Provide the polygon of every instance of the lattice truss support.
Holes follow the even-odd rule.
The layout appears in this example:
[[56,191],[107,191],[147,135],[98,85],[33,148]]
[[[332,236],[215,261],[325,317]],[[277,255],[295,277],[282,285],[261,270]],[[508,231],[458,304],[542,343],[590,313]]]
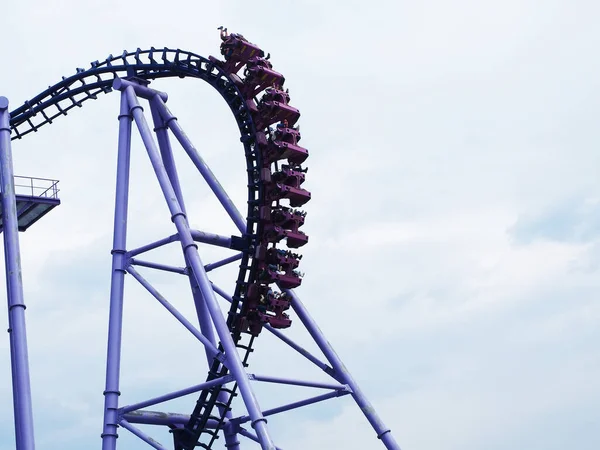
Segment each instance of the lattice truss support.
[[[240,259],[239,254],[207,266],[202,262],[196,242],[235,249],[235,237],[218,236],[191,229],[187,219],[182,195],[169,140],[170,130],[194,162],[243,235],[246,223],[189,140],[174,117],[165,106],[166,94],[148,88],[146,83],[116,79],[113,87],[121,92],[116,197],[107,364],[102,450],[116,450],[118,427],[125,428],[155,449],[166,450],[166,446],[157,442],[133,424],[167,425],[173,433],[175,450],[187,450],[199,446],[209,449],[222,429],[227,449],[240,449],[239,435],[259,443],[263,449],[276,449],[267,427],[267,417],[336,397],[351,394],[387,449],[399,449],[393,438],[321,332],[296,294],[288,289],[282,289],[292,298],[291,307],[325,356],[327,363],[313,355],[279,331],[266,324],[266,329],[332,377],[332,382],[326,383],[281,378],[248,373],[245,364],[252,342],[243,345],[231,335],[227,321],[217,301],[217,295],[230,303],[233,299],[210,281],[207,272]],[[211,370],[207,382],[131,405],[119,406],[119,384],[123,311],[124,278],[127,273],[136,280],[186,328],[204,347]],[[139,131],[169,209],[177,234],[133,250],[127,250],[126,239],[131,139],[133,121]],[[179,273],[189,278],[200,326],[199,330],[171,304],[136,270],[135,265]],[[312,387],[326,389],[330,392],[262,411],[250,381]],[[174,241],[180,241],[187,268],[180,268],[140,260],[137,255]],[[192,393],[211,394],[201,395],[193,415],[165,413],[145,409]],[[248,414],[236,416],[232,413],[231,404],[237,386]],[[148,101],[154,124],[155,138],[145,117],[140,98]]]

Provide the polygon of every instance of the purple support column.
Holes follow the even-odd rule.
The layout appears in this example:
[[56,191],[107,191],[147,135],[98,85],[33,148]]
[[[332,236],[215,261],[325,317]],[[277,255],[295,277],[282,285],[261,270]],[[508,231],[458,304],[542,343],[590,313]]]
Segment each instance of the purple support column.
[[225,438],[225,447],[229,450],[239,450],[240,446],[240,442],[238,436],[237,428],[231,421],[226,421],[223,427],[223,431]]
[[[167,174],[170,181],[183,214],[187,214],[184,203],[180,184],[168,135],[168,128],[166,124],[163,120],[157,107],[158,96],[154,96],[150,101],[150,107],[161,156]],[[190,273],[189,280],[201,331],[204,336],[214,345],[216,345],[213,328],[208,310],[200,289],[194,277]],[[239,443],[235,435],[224,431],[226,447],[232,450],[239,450]],[[209,368],[214,357],[206,346],[205,351]],[[226,403],[227,399],[225,393],[221,392],[218,399],[222,403]],[[232,415],[231,411],[223,411],[223,408],[219,407],[220,412],[230,419]],[[186,264],[189,264],[186,257]]]
[[160,114],[156,108],[156,97],[153,97],[150,102],[155,134],[156,134],[162,160],[166,171],[182,211],[186,214],[186,208],[183,200],[183,196],[176,168],[168,133],[168,128],[161,118]]
[[[202,332],[211,342],[216,343],[214,332],[207,305],[200,288],[194,276],[191,273],[189,277],[200,326]],[[236,433],[234,429],[230,427],[224,427],[223,431],[225,439],[225,445],[228,450],[240,450],[239,441]],[[226,419],[231,419],[233,416],[230,410],[224,411],[224,407],[218,406],[219,411],[221,415],[225,415]],[[217,400],[223,404],[227,404],[228,399],[226,393],[221,391],[218,396]],[[206,353],[208,366],[211,366],[213,359],[209,354],[207,349]]]
[[115,204],[114,231],[112,257],[112,269],[107,354],[107,358],[103,432],[102,436],[102,450],[115,450],[116,446],[118,422],[118,409],[121,345],[123,314],[123,304],[124,282],[126,263],[126,241],[130,156],[132,119],[129,110],[126,96],[122,93],[119,120],[119,131],[117,173]]
[[[168,136],[168,128],[164,122],[157,108],[157,101],[155,96],[150,101],[150,107],[161,156],[165,169],[174,191],[178,202],[183,214],[186,214],[180,185]],[[216,346],[214,333],[208,310],[202,297],[194,277],[190,274],[189,278],[196,309],[201,332],[212,344]],[[206,355],[209,366],[212,362],[214,356],[206,347]],[[189,264],[186,257],[186,263]]]
[[184,149],[207,183],[221,203],[242,234],[246,232],[246,222],[217,179],[184,132],[177,120],[168,109],[164,102],[160,97],[156,96],[154,100],[164,121],[171,130]]
[[[11,320],[9,315],[9,338],[11,361],[12,390],[13,394],[14,427],[15,431],[15,439],[17,449],[21,440],[21,429],[20,431],[21,423],[20,418],[17,412],[19,409],[19,393],[17,387],[17,383],[18,377],[13,356],[15,354],[13,338],[12,335]],[[5,267],[9,266],[8,265],[6,257],[6,250],[5,252]],[[7,298],[11,297],[9,290],[7,286]]]
[[[263,450],[274,450],[275,447],[266,426],[266,420],[263,416],[228,328],[225,319],[216,299],[195,244],[186,218],[177,202],[175,193],[169,179],[157,148],[134,91],[130,86],[125,91],[133,115],[171,213],[172,220],[177,229],[184,254],[192,269],[195,278],[201,291],[226,354],[228,367],[238,383],[241,395],[252,420],[252,424],[258,435]],[[211,186],[219,192],[218,196],[222,197],[224,193],[218,184]]]
[[25,308],[22,279],[15,192],[10,133],[10,121],[8,109],[8,100],[4,97],[0,97],[0,164],[2,215],[6,269],[11,360],[16,443],[17,450],[35,450],[31,392],[26,333]]
[[339,384],[308,381],[306,380],[291,379],[279,377],[268,376],[253,374],[249,374],[249,378],[256,381],[270,383],[283,384],[299,386],[311,387],[316,388],[338,390],[344,390],[348,389],[348,385]]
[[352,396],[376,432],[379,439],[381,439],[387,449],[392,450],[400,450],[399,446],[396,442],[389,429],[384,424],[375,411],[373,407],[361,390],[356,382],[351,376],[341,360],[323,334],[316,323],[295,293],[290,289],[283,290],[288,293],[292,298],[291,306],[298,316],[332,366],[335,371],[337,379],[341,382],[348,385],[352,391]]

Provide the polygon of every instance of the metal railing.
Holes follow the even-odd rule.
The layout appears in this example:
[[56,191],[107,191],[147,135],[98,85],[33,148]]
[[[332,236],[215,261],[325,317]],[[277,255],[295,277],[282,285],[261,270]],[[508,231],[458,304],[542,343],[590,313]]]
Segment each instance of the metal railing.
[[54,199],[58,199],[58,180],[54,180],[41,178],[18,176],[14,175],[15,190],[15,194],[23,196],[38,197]]

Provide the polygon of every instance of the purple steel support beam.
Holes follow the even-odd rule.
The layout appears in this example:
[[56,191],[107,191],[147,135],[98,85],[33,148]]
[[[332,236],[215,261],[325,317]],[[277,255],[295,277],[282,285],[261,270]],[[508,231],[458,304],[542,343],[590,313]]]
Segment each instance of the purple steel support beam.
[[197,230],[190,230],[192,237],[194,241],[227,248],[231,248],[231,238]]
[[22,278],[14,179],[10,132],[10,120],[8,108],[9,103],[7,98],[0,96],[0,166],[2,214],[6,277],[8,300],[9,336],[11,355],[11,363],[16,446],[16,450],[35,450],[35,445],[28,354],[26,332],[25,309]]
[[333,371],[333,369],[325,363],[320,360],[305,349],[283,334],[283,333],[269,325],[263,327],[299,353],[321,369],[328,374],[331,375]]
[[181,267],[176,267],[153,262],[135,259],[131,258],[129,261],[130,264],[164,271],[176,273],[185,275],[187,272],[185,268]]
[[[130,86],[125,89],[131,111],[145,146],[170,211],[172,220],[177,229],[184,254],[188,261],[201,291],[226,354],[227,365],[238,384],[243,399],[252,421],[252,425],[256,431],[261,443],[263,450],[271,450],[275,447],[266,426],[266,420],[262,414],[257,400],[253,391],[222,312],[218,304],[191,233],[187,219],[178,203],[164,166],[148,125],[143,114],[143,110],[139,103],[134,91]],[[215,191],[217,196],[223,199],[223,191],[218,184],[213,183],[212,187]],[[175,123],[172,119],[169,124]]]
[[242,259],[243,255],[241,252],[237,254],[229,257],[213,263],[207,264],[205,267],[206,272],[208,272],[223,266],[239,260]]
[[[231,238],[211,233],[204,232],[196,230],[192,230],[193,241],[226,248],[231,248]],[[132,257],[146,252],[179,240],[179,234],[175,234],[127,252],[127,257]]]
[[[178,202],[183,214],[186,214],[185,206],[183,200],[180,184],[168,136],[168,128],[161,116],[157,108],[156,99],[153,97],[150,101],[150,107],[161,156],[165,169],[174,191]],[[216,342],[213,329],[208,310],[202,297],[198,286],[190,271],[186,269],[192,291],[200,327],[202,333],[216,348]],[[213,356],[207,347],[206,350],[206,356],[210,366]],[[189,263],[186,257],[186,263],[189,267]]]
[[[305,349],[293,341],[278,330],[267,324],[263,327],[299,353],[331,376],[333,373],[333,369],[313,355]],[[212,286],[213,290],[223,298],[230,303],[232,302],[232,297],[213,283]]]
[[[124,419],[131,423],[135,423],[153,425],[183,425],[188,423],[190,419],[190,415],[175,413],[168,413],[155,411],[137,410],[121,415]],[[210,418],[206,426],[212,429],[216,428],[218,421]]]
[[[168,131],[168,127],[162,118],[158,109],[157,103],[159,96],[154,96],[150,101],[150,107],[158,143],[165,170],[168,176],[183,214],[187,215],[172,150],[169,140]],[[200,289],[194,277],[188,270],[186,270],[189,280],[200,326],[201,331],[213,345],[216,345],[213,328],[208,310]],[[226,446],[232,450],[239,450],[239,444],[235,435],[224,431]],[[229,419],[233,416],[230,410],[225,410],[219,405],[219,411]],[[205,348],[208,365],[210,366],[213,357],[208,348]],[[218,399],[220,403],[225,404],[227,401],[226,394],[221,392]],[[166,101],[165,97],[160,97],[162,101]],[[186,257],[186,266],[190,265]]]
[[[210,319],[210,315],[207,306],[197,282],[190,269],[188,272],[188,276],[191,288],[197,315],[197,316],[201,331],[212,344],[216,347],[216,342],[213,325]],[[206,356],[209,367],[212,362],[213,356],[209,354],[208,349],[206,352]]]
[[[348,390],[338,390],[312,397],[302,400],[283,405],[278,407],[263,411],[263,413],[266,417],[291,410],[337,397],[340,397],[352,393]],[[234,422],[240,424],[250,421],[250,416],[242,416],[231,420]]]
[[183,389],[144,401],[123,407],[118,411],[122,414],[127,413],[151,406],[191,394],[205,389],[209,389],[213,387],[227,384],[234,381],[233,375],[226,375],[226,376]]
[[152,447],[158,450],[169,450],[161,444],[142,431],[135,427],[130,424],[127,420],[121,419],[120,426],[126,429],[139,438],[148,444]]
[[164,121],[180,143],[209,186],[210,187],[242,234],[246,233],[246,221],[224,190],[217,179],[184,132],[178,122],[176,117],[170,112],[164,102],[160,97],[156,96],[153,100],[161,115]]
[[232,303],[232,297],[228,294],[222,289],[213,283],[211,281],[211,285],[214,292],[215,292],[224,299],[230,303]]
[[352,396],[369,422],[376,432],[378,437],[384,444],[387,449],[392,450],[400,450],[399,446],[392,435],[390,429],[385,426],[373,407],[350,374],[337,354],[303,304],[298,297],[292,290],[284,289],[292,298],[291,306],[312,337],[334,369],[336,379],[341,382],[348,385],[352,391]]
[[[237,427],[237,432],[241,435],[255,442],[260,443],[259,439],[256,435],[241,427]],[[274,450],[282,450],[281,448],[276,446]]]
[[[190,415],[175,413],[168,413],[155,411],[137,410],[122,415],[122,418],[131,423],[134,423],[150,425],[184,425],[188,423],[190,419]],[[213,419],[209,419],[205,428],[214,429],[219,425],[219,421]]]
[[175,234],[156,241],[137,248],[131,250],[127,252],[127,257],[133,257],[138,255],[163,246],[179,240],[179,235]]
[[252,374],[249,374],[249,378],[256,381],[270,383],[282,384],[300,386],[317,388],[337,390],[349,390],[350,388],[346,385],[341,384],[325,383],[291,379]]
[[126,259],[126,240],[131,140],[132,118],[129,112],[127,97],[122,93],[119,120],[119,129],[117,171],[115,202],[114,231],[112,255],[112,267],[108,335],[106,375],[104,414],[104,423],[102,436],[102,450],[115,450],[118,436],[118,408],[121,348],[123,313],[123,300]]
[[[189,278],[201,331],[207,337],[209,341],[216,345],[213,325],[210,319],[210,314],[205,300],[201,290],[195,277],[190,272]],[[230,450],[239,450],[239,441],[235,432],[230,428],[224,427],[223,432],[225,439],[225,446]],[[226,420],[230,420],[233,416],[231,410],[225,409],[222,405],[227,404],[228,400],[226,393],[221,391],[218,395],[217,400],[220,404],[218,408],[221,416],[225,416]],[[207,349],[206,354],[208,366],[210,367],[212,363],[212,358]]]
[[[207,304],[201,289],[192,270],[190,270],[189,279],[195,304],[197,315],[202,333],[212,342],[216,344],[214,330]],[[235,433],[225,427],[223,431],[224,434],[226,447],[231,450],[239,450],[239,442]],[[227,404],[228,400],[226,393],[221,391],[218,395],[217,400],[220,404],[218,406],[219,413],[228,420],[233,417],[231,410],[225,408],[221,405]],[[206,354],[208,367],[210,367],[213,359],[207,350]],[[228,362],[226,367],[229,367]]]
[[171,304],[146,280],[132,267],[128,266],[126,270],[154,297],[187,329],[203,344],[208,352],[210,352],[212,358],[216,358],[223,362],[225,359],[225,355],[221,354],[213,343],[210,341],[198,330]]
[[[153,119],[155,135],[156,134],[162,160],[166,171],[180,206],[184,214],[187,214],[178,175],[169,138],[167,125],[164,122],[155,106],[156,102],[154,95],[150,100],[151,114]],[[134,90],[140,85],[134,84]],[[136,90],[136,93],[139,97],[139,93]],[[165,102],[166,98],[162,97]]]
[[223,433],[225,437],[225,447],[229,450],[238,450],[240,447],[240,442],[238,438],[238,428],[232,422],[228,421],[224,423],[223,429]]
[[[18,374],[14,363],[14,359],[13,355],[15,354],[14,344],[12,336],[9,333],[9,340],[11,360],[11,368],[13,399],[13,411],[15,435],[16,448],[19,449],[19,444],[22,440],[21,435],[21,423],[20,418],[17,412],[19,409],[19,393],[17,389],[17,384]],[[10,323],[10,316],[9,318],[9,327],[8,332],[12,334]],[[7,285],[7,297],[10,298],[10,292]],[[6,251],[5,254],[5,267],[8,266],[6,258]]]

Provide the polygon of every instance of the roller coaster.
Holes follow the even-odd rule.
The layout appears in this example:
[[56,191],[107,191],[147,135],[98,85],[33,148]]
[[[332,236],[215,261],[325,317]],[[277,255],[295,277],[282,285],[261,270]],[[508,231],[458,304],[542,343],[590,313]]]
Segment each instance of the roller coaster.
[[[351,395],[387,450],[400,448],[320,330],[294,290],[302,284],[299,249],[307,244],[310,238],[301,230],[307,214],[301,209],[311,198],[311,193],[304,188],[308,150],[300,145],[299,110],[292,106],[283,75],[275,70],[268,54],[242,36],[221,28],[221,58],[203,57],[185,50],[152,47],[94,61],[88,69],[81,68],[10,112],[7,99],[0,96],[0,159],[2,186],[2,229],[5,246],[16,449],[31,450],[35,448],[26,334],[18,234],[61,202],[54,195],[52,202],[34,194],[23,197],[16,194],[12,164],[11,141],[20,140],[102,94],[120,92],[119,132],[106,374],[102,450],[116,450],[119,427],[126,429],[157,450],[168,449],[134,424],[165,426],[171,431],[174,450],[213,449],[222,435],[228,450],[241,448],[240,436],[257,443],[265,450],[277,449],[268,428],[266,417],[336,397]],[[138,282],[204,345],[209,370],[206,380],[201,384],[131,405],[119,405],[121,334],[123,319],[124,281],[126,273]],[[166,104],[169,95],[149,87],[151,81],[172,77],[201,79],[213,87],[228,104],[238,127],[246,161],[248,194],[246,219],[240,213]],[[126,247],[131,139],[135,122],[167,204],[176,233],[133,250]],[[184,199],[170,141],[171,134],[178,141],[238,229],[240,235],[224,236],[192,229],[188,221]],[[328,374],[333,381],[325,383],[257,375],[246,371],[257,339],[265,329]],[[136,270],[135,265],[188,276],[198,320],[199,330]],[[330,392],[268,410],[261,410],[250,381],[322,388]],[[180,242],[186,267],[177,267],[140,259],[141,254],[174,242]],[[290,339],[283,331],[292,325],[292,310],[325,356],[326,363]],[[239,270],[232,296],[211,281],[208,272],[239,261]],[[144,408],[195,393],[198,398],[190,414],[151,411]],[[208,264],[202,262],[197,242],[234,250],[233,256]],[[240,394],[248,414],[235,416],[231,401]],[[228,315],[223,314],[216,295],[230,303]],[[150,110],[153,128],[147,121],[142,103]],[[248,422],[253,430],[243,427]]]

